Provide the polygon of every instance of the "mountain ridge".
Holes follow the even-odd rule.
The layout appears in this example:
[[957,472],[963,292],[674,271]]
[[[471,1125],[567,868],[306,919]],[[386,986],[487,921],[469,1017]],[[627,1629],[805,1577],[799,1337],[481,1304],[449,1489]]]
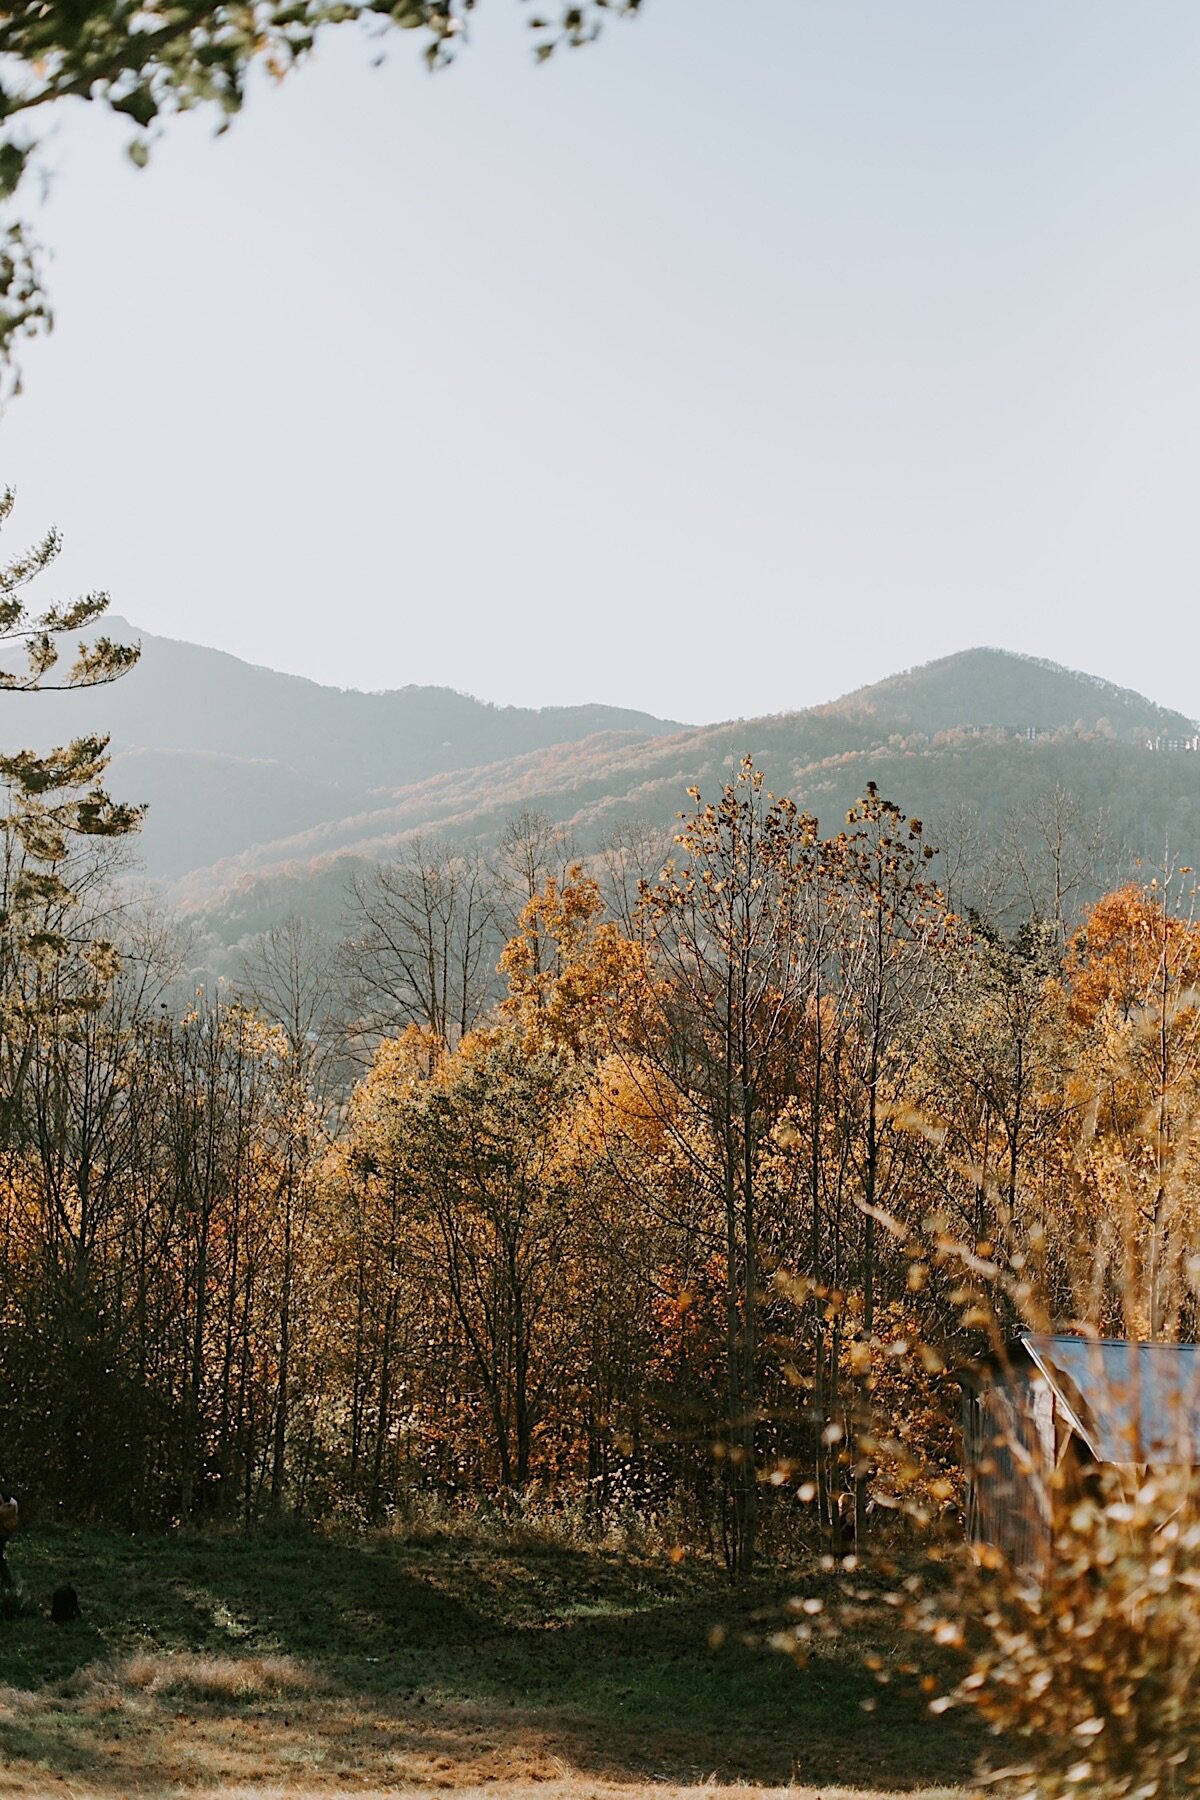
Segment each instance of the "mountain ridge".
[[604,704],[534,708],[496,706],[452,689],[414,685],[372,693],[336,688],[245,662],[227,652],[145,632],[119,616],[108,617],[104,629],[117,640],[141,640],[142,660],[122,681],[92,690],[38,695],[0,694],[0,739],[16,747],[46,748],[89,732],[110,737],[113,755],[109,784],[126,798],[151,805],[140,843],[150,874],[169,879],[285,834],[363,811],[374,791],[616,730],[646,739],[680,729],[679,722]]
[[[843,806],[863,784],[882,763],[901,769],[914,806],[930,811],[930,770],[956,778],[970,750],[1006,760],[1019,787],[1032,780],[1030,759],[1017,753],[1039,740],[1063,760],[1067,738],[1088,742],[1084,761],[1094,768],[1106,748],[1142,757],[1149,736],[1185,736],[1194,728],[1186,717],[1130,692],[1048,663],[987,649],[960,653],[815,707],[658,735],[650,742],[625,734],[605,734],[374,793],[365,809],[235,856],[180,883],[176,893],[190,906],[218,905],[223,888],[244,889],[258,877],[305,879],[303,872],[343,858],[364,862],[392,855],[401,840],[419,830],[487,841],[519,807],[545,811],[587,844],[635,817],[665,824],[675,818],[690,785],[718,785],[746,751],[756,756],[772,784],[807,806]],[[998,671],[1036,680],[1006,725],[984,716],[994,708]],[[962,673],[969,668],[984,680],[975,710],[964,704]],[[934,731],[896,731],[901,722],[910,727],[915,693]],[[954,690],[940,712],[919,689],[931,681]],[[1088,724],[1079,717],[1082,707],[1099,702],[1106,710]]]
[[[867,706],[875,716],[916,723],[894,700],[921,704],[920,728],[928,731],[970,725],[980,728],[1015,729],[1039,725],[1065,725],[1063,698],[1069,689],[1082,702],[1103,698],[1109,711],[1092,719],[1106,717],[1116,730],[1158,727],[1158,734],[1184,735],[1196,730],[1196,722],[1173,709],[1162,707],[1136,691],[1085,671],[1071,669],[1052,660],[993,646],[976,646],[899,671],[825,704],[837,712]],[[1040,709],[1049,715],[1042,721],[1036,716]],[[939,680],[941,676],[952,676],[952,683]],[[976,716],[963,716],[963,707]]]
[[[813,707],[698,726],[605,706],[531,708],[495,707],[448,688],[410,686],[368,695],[259,667],[218,650],[143,633],[143,662],[122,682],[87,693],[0,697],[0,732],[26,742],[36,722],[40,745],[96,730],[112,734],[111,789],[123,798],[151,803],[140,846],[147,869],[181,905],[207,912],[264,881],[304,885],[308,870],[387,857],[410,834],[425,830],[487,844],[517,809],[543,810],[586,846],[635,818],[667,827],[677,816],[690,786],[717,787],[746,752],[755,756],[773,788],[826,815],[849,804],[867,779],[887,778],[898,799],[924,816],[989,785],[1024,793],[1056,769],[1096,794],[1144,792],[1154,820],[1168,807],[1168,789],[1185,814],[1200,757],[1173,768],[1146,764],[1148,744],[1191,740],[1197,728],[1186,716],[1109,681],[1016,652],[980,645],[900,671]],[[120,618],[107,622],[112,636],[140,635]]]

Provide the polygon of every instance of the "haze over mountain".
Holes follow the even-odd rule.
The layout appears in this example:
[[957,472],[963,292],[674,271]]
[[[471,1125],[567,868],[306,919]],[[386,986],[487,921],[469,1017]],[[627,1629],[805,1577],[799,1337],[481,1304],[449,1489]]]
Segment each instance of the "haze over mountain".
[[979,647],[914,668],[805,711],[693,727],[602,705],[537,709],[492,706],[446,688],[410,687],[372,695],[337,689],[250,665],[223,653],[141,633],[118,619],[113,635],[142,637],[143,662],[118,684],[81,695],[0,696],[0,737],[42,744],[95,729],[113,733],[112,791],[151,804],[139,847],[147,870],[227,944],[295,909],[333,922],[352,869],[393,855],[404,837],[422,830],[487,845],[519,809],[545,811],[586,852],[623,823],[670,826],[694,784],[711,793],[747,752],[756,758],[774,791],[785,792],[834,827],[868,780],[934,826],[970,812],[984,838],[1011,812],[1058,788],[1107,825],[1131,856],[1160,857],[1167,842],[1185,860],[1200,861],[1200,756],[1177,750],[1197,729],[1184,715],[1089,675],[1005,651]]
[[124,797],[150,804],[139,852],[151,876],[171,877],[368,808],[374,791],[608,732],[639,741],[680,727],[632,710],[602,705],[532,708],[491,705],[445,687],[414,686],[372,693],[335,688],[247,663],[226,653],[149,633],[119,617],[108,616],[104,628],[118,641],[141,640],[143,656],[134,671],[113,685],[85,692],[0,695],[0,743],[41,748],[87,733],[109,733],[114,757],[109,785]]

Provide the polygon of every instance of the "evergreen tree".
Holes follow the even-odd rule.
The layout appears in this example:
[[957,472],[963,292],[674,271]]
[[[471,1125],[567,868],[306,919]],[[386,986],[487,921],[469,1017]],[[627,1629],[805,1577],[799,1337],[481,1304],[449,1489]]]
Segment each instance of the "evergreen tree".
[[[86,736],[45,752],[0,749],[0,778],[7,800],[0,818],[0,1144],[10,1143],[17,1126],[20,1095],[39,1029],[61,1025],[101,1004],[117,966],[116,950],[108,937],[96,936],[79,921],[79,847],[95,840],[121,838],[138,828],[143,809],[111,799],[101,781],[107,766],[107,738]],[[87,641],[74,636],[94,624],[110,605],[107,594],[96,592],[63,605],[31,610],[26,598],[27,586],[55,560],[61,543],[54,530],[0,568],[0,642],[8,653],[0,673],[0,688],[13,694],[93,687],[119,679],[136,661],[140,650],[99,635]],[[0,498],[0,530],[8,522],[15,500],[10,488]],[[63,667],[63,636],[74,638],[70,661]]]

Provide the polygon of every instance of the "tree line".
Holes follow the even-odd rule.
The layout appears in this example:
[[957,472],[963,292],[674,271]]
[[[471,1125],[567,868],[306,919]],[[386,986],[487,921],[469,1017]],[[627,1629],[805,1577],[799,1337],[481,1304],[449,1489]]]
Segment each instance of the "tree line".
[[1019,1271],[1024,1310],[1154,1337],[1193,1332],[1198,929],[1180,904],[1189,876],[1114,891],[1078,923],[1032,917],[1012,934],[950,908],[923,825],[870,786],[834,834],[767,785],[748,759],[710,801],[696,790],[675,834],[628,828],[600,854],[577,859],[543,817],[516,819],[491,858],[422,840],[357,885],[342,945],[295,919],[245,945],[239,982],[179,996],[187,951],[173,925],[120,899],[101,849],[65,825],[99,822],[117,839],[131,820],[86,809],[46,835],[47,797],[9,764],[3,928],[5,1132],[0,1153],[0,1282],[6,1377],[0,1395],[5,1478],[45,1510],[142,1526],[280,1514],[377,1522],[429,1502],[564,1507],[597,1528],[632,1519],[723,1555],[733,1571],[803,1540],[868,1532],[868,1507],[902,1507],[932,1521],[956,1505],[955,1363],[980,1345],[969,1268],[942,1253],[949,1240]]

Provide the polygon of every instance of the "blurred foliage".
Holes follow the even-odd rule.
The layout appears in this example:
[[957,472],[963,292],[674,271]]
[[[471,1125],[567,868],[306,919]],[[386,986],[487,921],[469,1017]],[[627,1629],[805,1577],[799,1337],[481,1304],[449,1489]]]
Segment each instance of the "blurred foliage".
[[[1109,1467],[1096,1471],[1090,1492],[1072,1494],[1066,1483],[1055,1489],[1051,1560],[1040,1583],[1021,1580],[994,1556],[969,1569],[959,1595],[970,1670],[945,1699],[977,1708],[995,1731],[1004,1733],[1027,1753],[1032,1797],[1078,1792],[1101,1796],[1149,1796],[1200,1787],[1196,1748],[1200,1738],[1200,1522],[1197,1483],[1191,1471],[1167,1470],[1140,1481],[1133,1471]],[[948,1610],[941,1597],[928,1596],[914,1613],[922,1633],[945,1643]]]
[[974,1713],[1001,1743],[986,1777],[1026,1800],[1076,1794],[1095,1800],[1147,1800],[1200,1787],[1200,1520],[1197,1478],[1192,1470],[1139,1471],[1113,1466],[1092,1468],[1085,1487],[1067,1462],[1051,1487],[1050,1548],[1044,1567],[1015,1568],[987,1544],[971,1549],[949,1536],[916,1567],[876,1557],[868,1573],[857,1556],[826,1560],[834,1585],[794,1601],[797,1622],[773,1634],[772,1646],[803,1666],[824,1645],[861,1643],[885,1619],[911,1635],[912,1651],[897,1662],[868,1649],[864,1662],[883,1689],[902,1684],[923,1694],[932,1715]]

